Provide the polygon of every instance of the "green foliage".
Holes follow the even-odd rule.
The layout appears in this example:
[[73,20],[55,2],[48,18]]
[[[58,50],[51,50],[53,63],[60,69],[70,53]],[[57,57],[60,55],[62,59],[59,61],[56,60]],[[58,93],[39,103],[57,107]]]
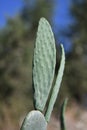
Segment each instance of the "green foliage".
[[[72,27],[72,31],[73,29],[75,33],[74,35],[75,37],[75,34],[78,34],[79,37],[75,38],[79,40],[80,44],[83,44],[83,48],[85,44],[86,46],[87,36],[87,16],[85,12],[87,12],[87,0],[81,0],[83,1],[77,0],[73,0],[71,10],[71,16],[72,14],[76,22],[70,27]],[[84,49],[86,49],[85,47]]]
[[[29,0],[24,0],[24,5],[21,12],[21,17],[24,23],[27,27],[27,30],[29,34],[30,33],[30,35],[30,36],[28,34],[28,37],[30,37],[31,35],[33,39],[34,37],[33,38],[34,35],[32,34],[35,34],[36,30],[37,30],[38,22],[41,17],[45,17],[46,19],[50,20],[50,19],[52,16],[52,14],[54,6],[54,1],[52,0],[47,0],[49,1],[45,0],[34,0],[33,2],[33,6],[32,8],[31,1]],[[30,32],[32,32],[31,34]]]
[[[10,119],[11,123],[17,124],[22,116],[24,116],[24,112],[25,113],[29,111],[34,108],[33,107],[32,96],[33,96],[32,91],[32,62],[34,43],[35,39],[35,35],[38,24],[38,20],[43,16],[50,20],[52,16],[52,12],[53,8],[54,7],[52,1],[54,0],[33,0],[33,2],[29,0],[24,0],[24,4],[23,5],[21,10],[20,8],[20,12],[11,18],[9,17],[7,20],[6,26],[4,28],[0,29],[0,107],[0,114],[6,115],[6,114],[3,110],[3,106],[5,106],[5,108],[12,112],[14,116],[9,116],[13,118]],[[5,127],[5,125],[3,125],[3,123],[0,123],[0,126]],[[0,118],[2,121],[3,122],[3,118]],[[32,4],[32,5],[29,4],[33,3]],[[3,129],[5,128],[0,128]],[[28,104],[29,102],[29,106]],[[8,107],[9,105],[9,109]]]
[[[71,52],[75,55],[72,55],[72,59],[71,63],[74,62],[74,65],[72,64],[71,68],[74,73],[73,75],[74,75],[76,80],[71,83],[73,84],[71,85],[69,82],[70,86],[73,86],[74,86],[71,91],[73,90],[73,94],[78,98],[76,99],[80,99],[78,100],[84,103],[82,104],[85,104],[85,100],[84,97],[86,96],[87,92],[87,41],[86,43],[87,39],[87,16],[85,12],[87,12],[87,0],[81,0],[83,1],[75,0],[77,1],[73,1],[73,5],[71,9],[71,13],[75,19],[76,20],[75,24],[71,25],[74,26],[70,29],[73,30],[74,28],[74,34],[72,35],[74,47],[73,52]],[[73,79],[72,77],[71,81]],[[74,84],[72,83],[74,82]],[[75,90],[77,91],[74,91]]]
[[[70,38],[71,44],[71,52],[69,53],[67,53],[67,57],[65,73],[64,78],[64,87],[62,92],[61,90],[61,94],[63,97],[64,93],[66,95],[68,93],[70,97],[75,98],[75,100],[81,104],[81,103],[85,105],[86,102],[84,97],[86,97],[87,95],[87,41],[87,16],[85,12],[87,12],[87,0],[72,0],[72,5],[71,3],[70,10],[71,16],[74,20],[74,22],[71,22],[69,28],[69,33],[67,28],[65,31],[65,34],[68,34],[67,37]],[[65,92],[66,90],[67,92],[67,93]],[[68,46],[67,44],[66,46]]]
[[52,14],[52,9],[53,7],[52,0],[49,0],[48,2],[45,0],[37,0],[32,2],[33,7],[30,7],[31,1],[29,0],[24,0],[24,4],[22,7],[22,8],[18,14],[13,18],[9,18],[8,17],[6,26],[1,30],[0,31],[0,93],[0,100],[4,101],[7,100],[12,100],[14,96],[20,95],[20,101],[22,96],[24,99],[26,96],[26,95],[31,98],[31,95],[28,95],[28,91],[29,92],[31,93],[32,81],[32,60],[34,43],[35,35],[36,30],[38,25],[38,21],[40,18],[40,17],[44,16],[48,19],[50,19]]
[[[1,47],[0,54],[0,73],[1,71],[0,76],[0,88],[1,94],[0,94],[4,101],[5,100],[6,100],[13,94],[11,93],[18,89],[18,87],[22,87],[24,80],[28,79],[27,78],[27,75],[25,74],[27,73],[23,73],[23,72],[23,68],[24,70],[26,66],[26,70],[27,69],[26,65],[23,64],[23,59],[25,50],[27,47],[30,48],[29,41],[28,43],[25,39],[25,29],[21,20],[17,18],[18,19],[12,20],[8,19],[7,27],[4,29],[3,30],[1,35],[0,36],[0,49]],[[23,78],[23,80],[21,80],[22,79],[22,73],[26,76],[23,76],[26,77],[26,78]],[[6,94],[5,92],[6,89]],[[8,93],[11,92],[10,94]],[[29,52],[29,49],[28,50]],[[28,72],[29,74],[29,71]]]
[[[55,64],[56,56],[56,52],[55,43],[53,35],[51,28],[49,24],[45,18],[41,18],[40,20],[38,29],[37,34],[36,43],[34,51],[34,62],[33,73],[33,77],[35,93],[34,97],[35,99],[35,106],[37,110],[39,110],[43,111],[49,94],[52,84],[52,83],[54,76]],[[46,130],[47,128],[47,123],[50,119],[51,114],[53,109],[54,104],[56,100],[60,86],[63,74],[65,63],[65,55],[63,45],[61,45],[62,49],[62,56],[59,70],[57,78],[51,94],[51,99],[50,97],[49,105],[46,112],[45,116],[41,113],[38,111],[32,111],[26,116],[22,125],[21,130],[41,130],[39,129]]]

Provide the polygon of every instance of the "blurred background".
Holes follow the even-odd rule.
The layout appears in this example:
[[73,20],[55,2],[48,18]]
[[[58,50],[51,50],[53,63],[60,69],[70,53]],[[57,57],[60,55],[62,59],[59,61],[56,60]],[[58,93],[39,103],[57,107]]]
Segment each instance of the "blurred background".
[[69,98],[68,105],[66,112],[66,117],[67,127],[71,130],[75,129],[76,130],[81,129],[85,130],[87,127],[87,0],[65,0],[67,1],[59,0],[14,0],[16,1],[8,0],[0,0],[0,130],[19,130],[21,123],[28,112],[33,109],[33,103],[32,80],[32,62],[33,52],[38,24],[38,22],[41,17],[45,17],[50,23],[52,27],[55,37],[56,41],[57,53],[57,62],[55,75],[57,75],[60,59],[61,53],[59,44],[62,43],[64,46],[66,54],[66,64],[65,71],[63,79],[58,98],[56,102],[51,121],[49,124],[49,130],[58,130],[59,114],[61,105],[64,99],[67,97]]

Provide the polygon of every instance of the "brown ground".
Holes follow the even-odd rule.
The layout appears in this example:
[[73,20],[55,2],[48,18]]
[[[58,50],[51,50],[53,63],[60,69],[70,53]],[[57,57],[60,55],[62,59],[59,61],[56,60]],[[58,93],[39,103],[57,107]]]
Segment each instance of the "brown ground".
[[[85,110],[81,108],[79,108],[79,106],[74,105],[76,106],[72,105],[74,106],[70,109],[68,110],[67,111],[65,115],[66,126],[66,130],[87,130],[87,110]],[[48,130],[60,130],[60,127],[59,120],[56,119],[52,116],[51,120],[48,127]]]
[[[65,130],[87,130],[87,110],[82,110],[84,109],[79,108],[79,106],[74,105],[70,108],[68,108],[68,111],[67,109],[65,117],[66,121],[66,127],[67,129]],[[0,120],[0,130],[20,130],[20,126],[21,122],[23,120],[23,116],[22,118],[19,122],[15,122],[15,124],[14,124],[9,115],[10,115],[8,111],[8,114],[6,110],[4,110],[5,114],[5,118],[2,122],[2,120]],[[53,116],[52,117],[48,125],[48,130],[60,130],[59,119],[58,119]]]

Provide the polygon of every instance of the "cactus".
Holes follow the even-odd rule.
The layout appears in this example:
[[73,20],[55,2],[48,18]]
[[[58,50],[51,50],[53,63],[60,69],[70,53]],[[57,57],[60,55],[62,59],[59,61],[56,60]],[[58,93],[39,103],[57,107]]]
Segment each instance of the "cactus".
[[65,55],[63,47],[63,45],[61,45],[62,51],[62,56],[60,65],[59,70],[55,84],[53,89],[51,97],[48,108],[46,115],[46,120],[49,121],[53,108],[55,102],[58,94],[61,82],[63,74],[65,62]]
[[65,121],[65,112],[68,99],[66,98],[63,103],[61,107],[60,120],[60,122],[61,130],[66,130]]
[[43,111],[44,108],[49,94],[51,88],[54,75],[55,69],[56,59],[56,55],[55,42],[53,34],[51,28],[49,24],[45,18],[41,18],[40,20],[38,29],[37,34],[36,42],[34,52],[34,60],[33,75],[33,79],[35,92],[34,97],[35,101],[35,105],[36,109],[41,110],[39,111]]
[[[45,18],[41,18],[39,23],[39,27],[38,28],[36,42],[34,52],[33,69],[33,75],[34,93],[34,101],[35,109],[38,109],[30,112],[29,113],[25,118],[21,128],[21,130],[46,130],[47,128],[47,123],[50,119],[51,114],[53,109],[54,104],[56,100],[59,90],[62,78],[65,64],[65,55],[63,45],[61,45],[62,50],[62,54],[61,61],[58,74],[54,87],[52,88],[52,84],[54,77],[55,68],[56,60],[56,50],[54,36],[50,25],[46,19]],[[46,103],[48,99],[49,94],[51,90],[52,89],[51,98],[50,98],[48,107],[45,112],[45,114],[43,114],[43,112],[46,106]]]
[[45,119],[43,114],[39,111],[36,111],[34,110],[30,112],[29,113],[26,117],[22,126],[21,130],[46,130],[47,126],[47,123]]

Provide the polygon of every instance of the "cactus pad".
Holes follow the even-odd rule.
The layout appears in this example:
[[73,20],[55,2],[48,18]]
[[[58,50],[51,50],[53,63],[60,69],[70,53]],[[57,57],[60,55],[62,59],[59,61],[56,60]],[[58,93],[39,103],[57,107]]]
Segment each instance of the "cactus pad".
[[36,42],[34,52],[34,60],[33,77],[34,89],[35,91],[34,96],[36,110],[37,109],[41,111],[43,111],[44,108],[50,91],[52,84],[55,70],[56,58],[56,52],[54,36],[52,32],[51,27],[48,22],[45,18],[41,18],[40,20],[38,29],[37,34]]
[[46,130],[47,128],[47,123],[45,119],[43,114],[39,111],[36,111],[34,110],[30,112],[29,113],[26,117],[22,125],[21,130]]

